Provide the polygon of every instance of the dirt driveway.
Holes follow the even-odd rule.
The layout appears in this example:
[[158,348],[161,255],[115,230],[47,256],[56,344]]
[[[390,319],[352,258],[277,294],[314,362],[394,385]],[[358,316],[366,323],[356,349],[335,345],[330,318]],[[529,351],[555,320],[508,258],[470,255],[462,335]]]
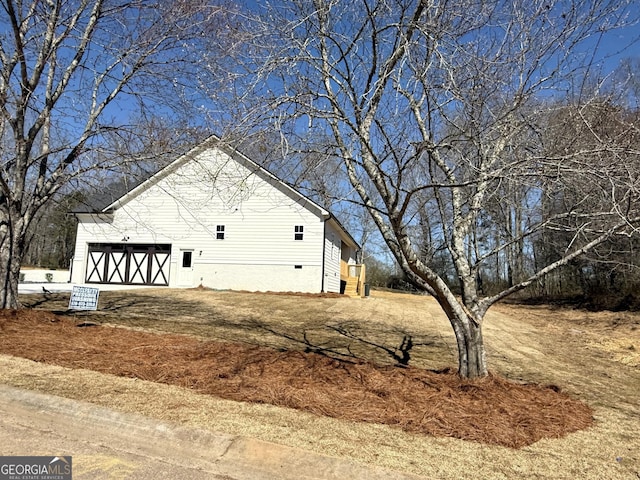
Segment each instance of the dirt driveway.
[[[165,420],[235,434],[240,434],[434,478],[635,478],[640,471],[639,410],[637,393],[640,389],[640,376],[634,353],[639,346],[638,315],[607,313],[597,314],[556,309],[501,306],[489,315],[485,329],[491,370],[513,379],[557,385],[588,403],[594,410],[595,426],[562,439],[544,440],[518,450],[473,442],[405,433],[392,427],[343,421],[272,406],[231,402],[199,394],[184,388],[35,363],[14,357],[0,357],[2,383],[78,398]],[[279,348],[328,347],[344,355],[364,356],[378,363],[394,363],[389,346],[399,347],[408,334],[413,340],[409,363],[424,368],[436,369],[455,365],[454,345],[448,324],[431,298],[375,292],[371,299],[317,298],[308,299],[227,292],[172,291],[170,301],[166,303],[167,290],[137,294],[105,294],[101,299],[101,311],[94,319],[135,329],[152,329],[226,340],[239,339]],[[65,298],[48,298],[37,296],[26,299],[41,308],[63,309]]]

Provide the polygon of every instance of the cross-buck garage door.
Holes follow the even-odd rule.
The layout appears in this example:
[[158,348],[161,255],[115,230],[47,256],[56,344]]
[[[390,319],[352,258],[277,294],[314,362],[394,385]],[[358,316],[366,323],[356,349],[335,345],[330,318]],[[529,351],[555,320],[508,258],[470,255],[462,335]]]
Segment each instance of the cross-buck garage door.
[[171,245],[141,244],[109,244],[97,243],[88,245],[88,257],[86,283],[120,284],[161,285],[165,286],[169,284]]

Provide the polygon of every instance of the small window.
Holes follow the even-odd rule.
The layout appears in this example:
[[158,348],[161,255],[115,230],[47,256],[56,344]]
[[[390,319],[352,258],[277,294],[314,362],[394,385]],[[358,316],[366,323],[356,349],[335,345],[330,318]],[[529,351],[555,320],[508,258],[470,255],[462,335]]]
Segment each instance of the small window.
[[221,240],[223,240],[225,237],[225,226],[223,225],[217,225],[216,228],[216,239]]
[[188,251],[183,251],[182,254],[182,267],[185,268],[190,268],[192,265],[192,253],[194,252]]
[[294,239],[297,240],[303,240],[303,226],[301,225],[296,225],[294,228]]
[[302,269],[302,265],[294,265],[294,268],[297,269]]

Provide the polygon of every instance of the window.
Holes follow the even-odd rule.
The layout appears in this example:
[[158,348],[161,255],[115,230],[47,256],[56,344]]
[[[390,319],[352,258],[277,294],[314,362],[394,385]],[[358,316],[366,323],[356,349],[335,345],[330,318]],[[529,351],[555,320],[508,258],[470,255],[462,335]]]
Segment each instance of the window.
[[185,268],[190,268],[192,265],[192,251],[183,251],[182,254],[182,267]]
[[221,240],[223,240],[225,237],[225,226],[223,225],[217,225],[216,228],[216,239]]
[[297,240],[303,240],[303,226],[301,225],[296,225],[294,228],[294,239]]

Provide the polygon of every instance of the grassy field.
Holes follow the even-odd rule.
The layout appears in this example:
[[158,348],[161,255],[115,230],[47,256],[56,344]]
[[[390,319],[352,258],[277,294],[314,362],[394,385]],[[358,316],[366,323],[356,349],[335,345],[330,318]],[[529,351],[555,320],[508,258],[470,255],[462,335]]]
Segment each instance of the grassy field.
[[[184,388],[37,363],[14,357],[0,356],[0,381],[11,385],[40,390],[168,420],[266,440],[436,478],[592,478],[597,479],[640,478],[640,404],[640,315],[610,312],[596,313],[566,309],[500,305],[490,312],[484,328],[491,372],[519,381],[557,385],[594,408],[595,426],[560,439],[544,440],[518,450],[466,441],[406,433],[392,427],[337,420],[274,406],[235,402],[200,394]],[[325,298],[172,289],[101,293],[99,312],[78,314],[77,321],[91,321],[124,327],[269,346],[277,349],[319,351],[341,358],[362,358],[381,364],[396,364],[408,337],[414,346],[408,351],[410,365],[430,369],[455,367],[455,344],[447,321],[432,298],[374,291],[369,299]],[[24,296],[23,303],[39,309],[65,310],[69,296],[55,294]]]

